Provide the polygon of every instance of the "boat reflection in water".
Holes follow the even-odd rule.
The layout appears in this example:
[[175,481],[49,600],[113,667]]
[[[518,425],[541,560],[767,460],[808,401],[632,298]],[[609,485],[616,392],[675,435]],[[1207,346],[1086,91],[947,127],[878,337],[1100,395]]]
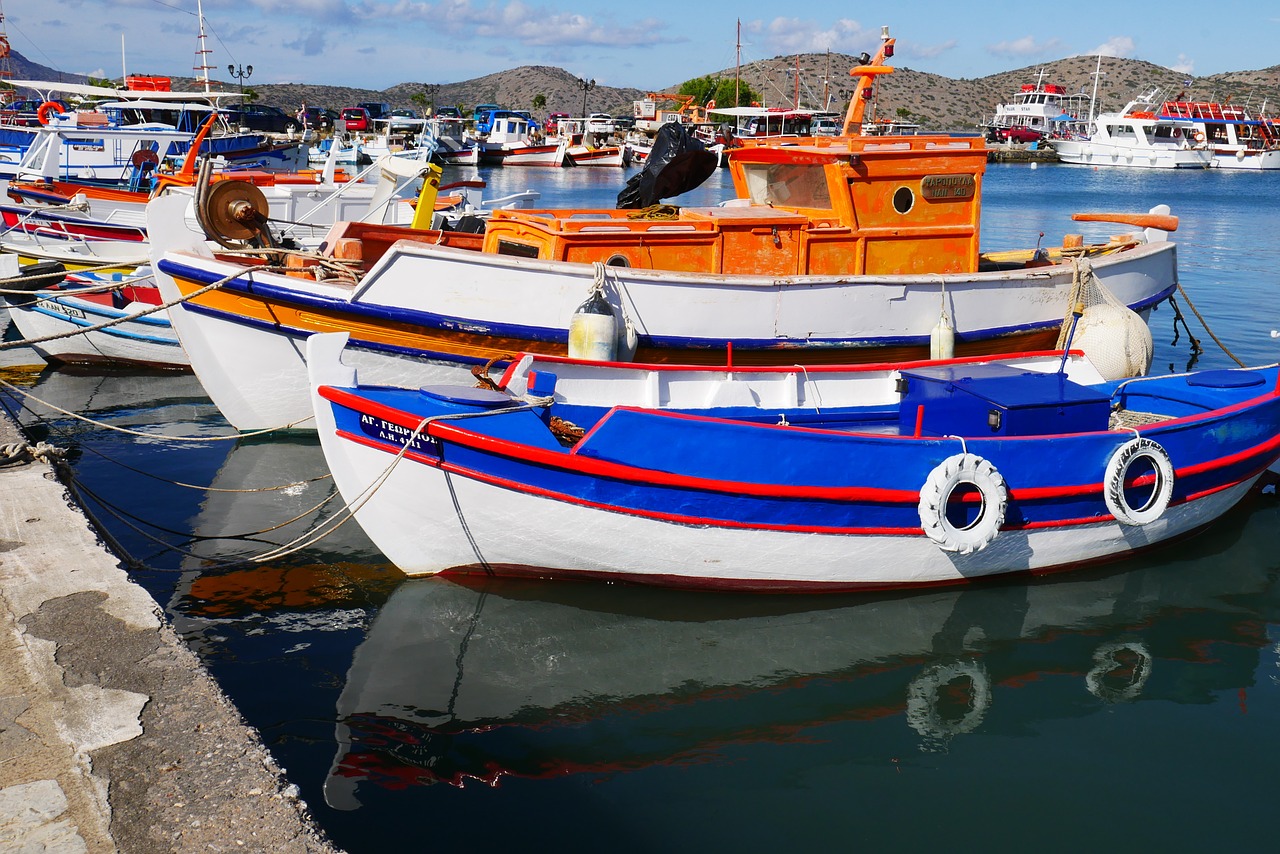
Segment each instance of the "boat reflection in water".
[[1229,604],[1231,597],[1268,590],[1277,564],[1262,533],[1280,520],[1274,495],[1261,495],[1206,534],[1188,542],[1179,559],[1131,560],[1104,574],[1085,572],[1068,580],[984,585],[899,597],[728,596],[588,583],[469,579],[463,584],[438,578],[407,580],[391,594],[355,655],[337,706],[336,755],[323,791],[329,807],[350,811],[392,796],[387,793],[430,783],[499,785],[504,778],[544,779],[576,774],[610,776],[651,767],[712,764],[753,744],[812,744],[835,738],[841,727],[888,724],[915,747],[885,747],[875,735],[866,751],[945,752],[962,735],[1091,714],[1112,704],[1156,699],[1203,704],[1218,690],[1250,686],[1261,649],[1268,645],[1262,620]]
[[285,625],[330,631],[364,623],[359,610],[381,601],[404,577],[379,554],[355,522],[344,522],[343,504],[337,497],[316,440],[305,434],[259,440],[242,438],[233,444],[216,472],[192,522],[192,539],[169,609],[170,620],[189,641],[202,646],[201,635],[219,621],[240,621],[255,614],[279,627]]

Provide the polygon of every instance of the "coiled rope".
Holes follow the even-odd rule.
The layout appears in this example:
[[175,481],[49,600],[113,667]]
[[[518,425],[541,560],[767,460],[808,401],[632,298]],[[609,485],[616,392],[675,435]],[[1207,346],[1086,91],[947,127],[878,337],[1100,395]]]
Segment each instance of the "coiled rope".
[[53,463],[61,459],[65,454],[66,450],[41,441],[33,445],[23,442],[13,442],[0,445],[0,465],[8,465],[19,462],[28,462],[36,460]]

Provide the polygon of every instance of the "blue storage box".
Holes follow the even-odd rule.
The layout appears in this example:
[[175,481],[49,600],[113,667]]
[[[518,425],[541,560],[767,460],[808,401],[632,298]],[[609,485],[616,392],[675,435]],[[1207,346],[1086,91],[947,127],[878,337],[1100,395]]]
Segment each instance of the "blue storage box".
[[1021,436],[1108,430],[1111,397],[1071,381],[1061,374],[1024,371],[999,364],[978,365],[938,365],[902,371],[903,393],[899,426],[902,434],[913,435],[920,417],[922,435],[951,435],[972,437]]

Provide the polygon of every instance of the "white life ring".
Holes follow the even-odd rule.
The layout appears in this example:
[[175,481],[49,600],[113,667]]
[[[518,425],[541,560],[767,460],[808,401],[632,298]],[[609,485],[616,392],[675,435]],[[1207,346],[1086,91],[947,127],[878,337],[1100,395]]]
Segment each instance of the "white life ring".
[[[1108,703],[1132,701],[1139,696],[1151,673],[1153,657],[1142,642],[1118,642],[1101,645],[1093,655],[1094,665],[1085,676],[1087,690],[1096,697]],[[1133,673],[1125,680],[1127,684],[1117,686],[1104,681],[1107,675],[1129,665],[1116,656],[1123,651],[1136,656],[1136,662],[1131,669]]]
[[1202,143],[1206,141],[1206,134],[1202,131],[1197,131],[1195,135],[1196,141]]
[[[1130,440],[1115,451],[1108,462],[1105,475],[1104,498],[1107,508],[1117,520],[1123,524],[1134,526],[1146,525],[1160,518],[1169,505],[1172,495],[1175,477],[1174,470],[1168,454],[1160,444],[1150,439],[1140,437]],[[1156,482],[1150,496],[1144,505],[1136,508],[1131,506],[1125,493],[1125,481],[1131,467],[1142,460],[1148,461],[1155,471]]]
[[[966,554],[982,550],[995,539],[1004,520],[1008,502],[1008,492],[1004,480],[993,464],[981,457],[966,452],[948,457],[932,470],[921,489],[918,510],[923,531],[944,550]],[[970,485],[978,491],[981,501],[976,519],[968,525],[956,526],[946,515],[947,504],[956,489],[963,484]]]
[[[981,724],[992,701],[992,694],[989,675],[982,664],[972,661],[937,664],[928,667],[909,684],[906,715],[909,726],[925,738],[942,739],[973,731]],[[961,679],[970,681],[970,698],[968,710],[958,719],[944,718],[938,708],[940,694],[943,687]]]

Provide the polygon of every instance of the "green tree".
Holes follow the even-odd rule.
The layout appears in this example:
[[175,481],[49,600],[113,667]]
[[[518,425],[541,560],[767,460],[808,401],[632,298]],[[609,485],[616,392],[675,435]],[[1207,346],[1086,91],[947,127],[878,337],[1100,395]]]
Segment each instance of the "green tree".
[[256,91],[256,90],[250,87],[245,87],[243,91],[243,100],[247,103],[251,103],[259,99],[260,95]]
[[106,88],[116,88],[114,81],[108,78],[96,78],[91,76],[87,78],[87,84],[91,86]]
[[538,112],[544,110],[546,106],[547,100],[546,96],[540,93],[534,96],[532,103],[532,107],[535,112]]
[[411,96],[410,100],[418,107],[419,112],[423,115],[427,115],[427,106],[429,102],[429,96],[424,92],[419,92]]
[[[682,84],[678,90],[679,94],[693,96],[695,105],[704,106],[713,99],[718,107],[726,107],[750,105],[759,101],[761,97],[744,81],[736,81],[731,78],[716,78],[706,76],[689,80]],[[738,96],[735,102],[735,89]]]

